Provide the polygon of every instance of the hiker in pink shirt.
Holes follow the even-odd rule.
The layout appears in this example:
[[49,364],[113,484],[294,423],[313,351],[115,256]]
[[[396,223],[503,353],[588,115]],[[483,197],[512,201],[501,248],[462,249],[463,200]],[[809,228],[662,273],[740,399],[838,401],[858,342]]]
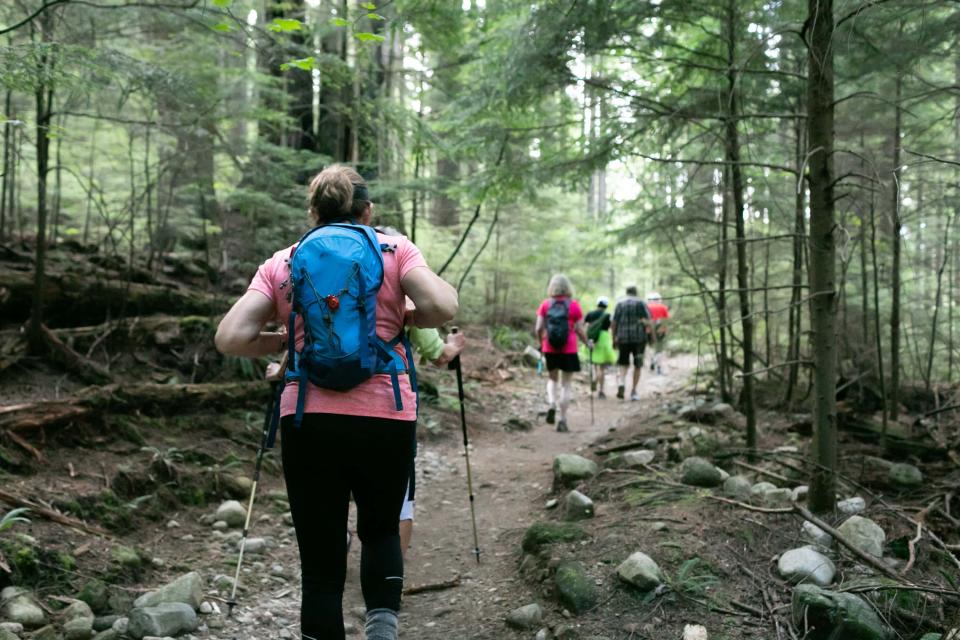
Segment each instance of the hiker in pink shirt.
[[[541,343],[541,351],[546,362],[548,372],[547,391],[548,410],[546,418],[548,425],[555,422],[557,407],[561,413],[557,428],[558,432],[568,432],[567,412],[572,396],[571,385],[573,374],[581,370],[577,349],[577,337],[591,348],[594,344],[588,339],[584,325],[582,309],[577,301],[572,299],[573,289],[569,280],[564,274],[556,274],[551,278],[547,293],[548,297],[538,307],[535,330]],[[557,390],[558,381],[560,387],[558,395]]]

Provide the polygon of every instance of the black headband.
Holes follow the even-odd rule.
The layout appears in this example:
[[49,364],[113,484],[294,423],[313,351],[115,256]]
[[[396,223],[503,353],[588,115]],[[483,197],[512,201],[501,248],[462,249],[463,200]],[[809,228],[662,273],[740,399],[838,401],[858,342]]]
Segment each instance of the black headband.
[[354,201],[360,200],[361,201],[370,201],[368,189],[365,185],[354,185],[353,198]]

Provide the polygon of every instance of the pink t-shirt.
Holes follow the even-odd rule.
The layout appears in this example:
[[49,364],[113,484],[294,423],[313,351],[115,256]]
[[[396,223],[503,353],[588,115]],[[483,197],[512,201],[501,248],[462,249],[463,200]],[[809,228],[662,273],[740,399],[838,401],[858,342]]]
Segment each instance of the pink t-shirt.
[[[573,354],[577,353],[577,337],[574,328],[575,324],[584,317],[579,303],[575,300],[570,300],[568,317],[569,331],[565,347],[561,349],[557,349],[550,345],[545,335],[542,344],[542,349],[543,353],[554,353]],[[544,328],[545,326],[547,312],[555,299],[566,299],[565,295],[564,297],[550,298],[544,300],[539,307],[537,313],[538,316],[544,318]]]
[[[416,396],[412,389],[407,375],[400,375],[400,385],[403,410],[396,411],[392,382],[388,374],[378,374],[348,391],[344,392],[322,389],[309,384],[305,401],[304,412],[374,417],[408,421],[416,420]],[[386,342],[394,338],[403,330],[405,309],[405,295],[400,286],[401,279],[413,269],[428,266],[419,249],[404,236],[388,236],[378,233],[379,242],[397,247],[393,252],[383,252],[384,276],[382,285],[377,297],[377,335]],[[248,289],[262,293],[273,303],[277,322],[286,325],[292,307],[288,264],[292,246],[276,253],[259,267]],[[284,390],[281,400],[281,416],[295,414],[298,389],[297,382],[289,382]],[[296,327],[296,344],[299,351],[303,343],[303,324],[298,320]],[[406,360],[403,344],[396,346],[396,351]]]

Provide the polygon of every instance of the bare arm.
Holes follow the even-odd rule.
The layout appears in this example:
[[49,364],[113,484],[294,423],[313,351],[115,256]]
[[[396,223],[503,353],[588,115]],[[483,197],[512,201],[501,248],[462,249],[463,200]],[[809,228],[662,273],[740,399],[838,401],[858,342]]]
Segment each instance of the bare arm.
[[535,330],[536,335],[540,344],[542,344],[545,339],[545,335],[546,331],[545,326],[545,322],[543,316],[537,315],[536,319]]
[[588,346],[588,348],[593,348],[593,342],[589,338],[586,331],[585,327],[585,323],[582,319],[577,321],[574,328],[576,333],[579,337],[582,343]]
[[263,326],[272,319],[274,312],[273,304],[266,296],[257,291],[247,291],[231,308],[219,324],[215,337],[215,343],[218,350],[227,355],[250,357],[259,357],[282,351],[286,348],[287,337],[284,332],[262,332]]
[[412,322],[415,326],[425,328],[436,328],[451,320],[455,317],[459,307],[457,292],[453,287],[426,267],[417,267],[408,272],[401,280],[401,286],[404,292],[412,301],[416,307],[412,314]]

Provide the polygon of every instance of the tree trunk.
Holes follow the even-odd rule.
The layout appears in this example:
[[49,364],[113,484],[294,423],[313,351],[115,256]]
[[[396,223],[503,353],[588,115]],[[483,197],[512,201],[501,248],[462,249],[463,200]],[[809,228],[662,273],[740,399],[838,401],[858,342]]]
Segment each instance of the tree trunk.
[[724,170],[721,186],[722,192],[722,201],[720,235],[717,306],[718,320],[720,326],[718,371],[720,379],[720,387],[721,399],[725,402],[730,402],[732,398],[732,392],[730,386],[730,376],[729,345],[727,340],[728,330],[728,317],[726,303],[727,270],[729,262],[728,231],[731,205],[729,194],[729,167]]
[[8,215],[7,204],[7,197],[8,185],[11,180],[11,134],[12,124],[8,121],[11,120],[12,94],[12,89],[7,89],[5,97],[3,114],[7,121],[3,123],[3,138],[2,183],[0,183],[0,242],[6,238],[6,231]]
[[871,252],[873,275],[874,321],[874,335],[876,343],[876,348],[878,371],[878,382],[880,389],[881,399],[882,433],[886,433],[887,429],[888,413],[884,354],[883,356],[881,311],[879,297],[879,267],[877,253],[877,237],[876,210],[874,197],[871,193],[870,214],[871,240]]
[[745,230],[742,169],[740,165],[740,150],[738,134],[738,122],[739,112],[737,95],[739,80],[736,64],[737,0],[728,0],[727,12],[728,98],[726,125],[726,157],[730,168],[733,208],[735,219],[737,258],[737,271],[743,347],[743,382],[742,409],[746,419],[746,444],[751,457],[755,452],[757,439],[753,368],[754,350],[754,323],[750,309],[749,278]]
[[808,0],[807,36],[808,48],[807,119],[809,145],[812,151],[809,156],[810,214],[810,305],[813,360],[814,408],[813,470],[810,484],[809,505],[813,511],[822,513],[834,510],[836,498],[837,425],[836,420],[836,270],[833,156],[834,141],[833,0]]
[[65,115],[58,118],[57,135],[55,149],[55,181],[53,211],[53,223],[50,238],[51,244],[57,245],[61,214],[62,178],[62,156],[61,151],[66,121]]
[[[787,381],[784,396],[784,405],[792,407],[794,393],[799,381],[802,316],[803,244],[806,240],[804,236],[805,230],[805,185],[801,174],[805,159],[805,149],[804,124],[801,118],[794,120],[795,143],[795,154],[794,161],[797,172],[798,180],[795,194],[792,282],[789,313],[788,344],[787,360],[789,364]],[[803,108],[798,104],[798,111]]]
[[[41,352],[44,348],[43,324],[44,320],[44,275],[46,254],[47,192],[47,176],[49,168],[49,139],[52,105],[54,90],[52,84],[50,68],[53,63],[45,52],[40,55],[40,68],[37,73],[48,82],[41,82],[35,91],[36,113],[37,220],[36,247],[31,314],[28,329],[28,336],[31,347]],[[41,38],[43,43],[48,43],[52,40],[53,10],[48,10],[40,18]]]
[[942,298],[942,291],[943,277],[949,256],[949,239],[951,218],[948,216],[944,230],[944,242],[942,256],[939,266],[936,273],[936,286],[935,299],[929,344],[925,374],[924,378],[926,395],[929,395],[932,384],[932,374],[934,354],[936,343],[938,320]]
[[898,69],[895,84],[895,116],[893,136],[893,175],[891,213],[891,239],[893,252],[891,274],[891,307],[890,328],[891,340],[890,344],[891,356],[889,418],[894,422],[898,421],[900,386],[900,355],[901,321],[900,310],[901,288],[901,261],[902,245],[901,241],[902,223],[900,212],[900,180],[902,112],[900,103],[902,90],[902,77]]

